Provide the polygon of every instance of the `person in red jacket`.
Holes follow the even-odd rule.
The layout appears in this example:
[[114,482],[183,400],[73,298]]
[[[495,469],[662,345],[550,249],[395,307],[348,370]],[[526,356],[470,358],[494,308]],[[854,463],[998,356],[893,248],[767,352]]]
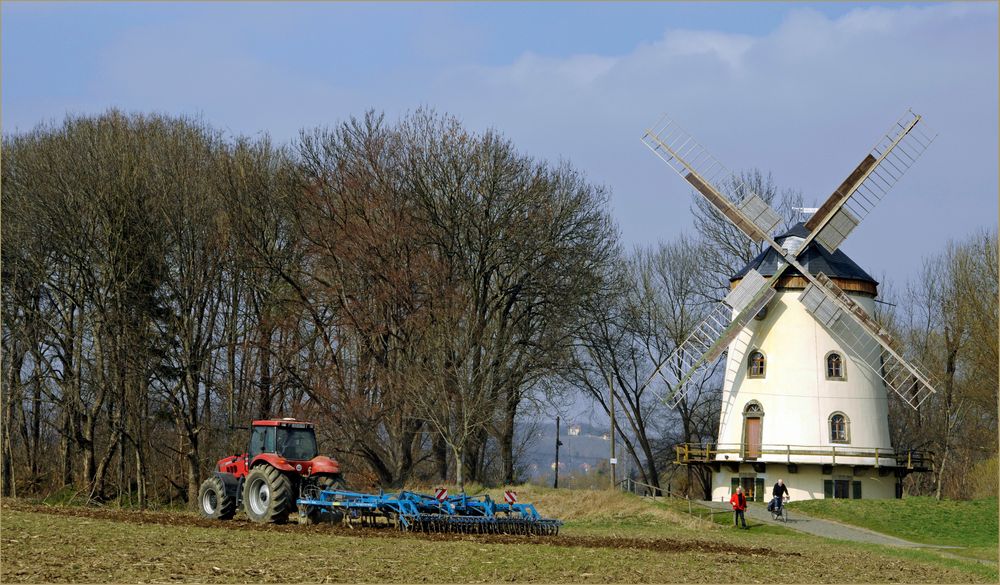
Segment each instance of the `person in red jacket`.
[[735,514],[734,519],[736,527],[739,528],[742,521],[742,529],[748,529],[745,518],[746,500],[742,487],[738,487],[737,492],[732,495],[730,501]]

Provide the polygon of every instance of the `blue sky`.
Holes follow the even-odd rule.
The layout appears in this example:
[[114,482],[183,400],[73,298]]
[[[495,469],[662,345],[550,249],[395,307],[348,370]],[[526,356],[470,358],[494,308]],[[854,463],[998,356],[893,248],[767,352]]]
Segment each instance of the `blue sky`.
[[293,139],[300,128],[335,123],[373,107],[395,117],[424,104],[455,115],[474,128],[497,127],[528,153],[553,160],[566,159],[611,190],[613,210],[628,244],[648,244],[690,231],[690,189],[638,141],[644,128],[667,111],[733,170],[755,167],[772,172],[778,185],[802,190],[808,203],[820,203],[856,165],[885,130],[908,106],[923,114],[939,139],[843,247],[875,277],[887,276],[899,285],[919,271],[923,257],[977,228],[997,226],[998,39],[996,3],[905,4],[597,3],[400,4],[156,3],[2,3],[2,125],[7,134],[73,113],[96,113],[110,107],[202,116],[207,122],[234,133],[268,132],[281,141]]

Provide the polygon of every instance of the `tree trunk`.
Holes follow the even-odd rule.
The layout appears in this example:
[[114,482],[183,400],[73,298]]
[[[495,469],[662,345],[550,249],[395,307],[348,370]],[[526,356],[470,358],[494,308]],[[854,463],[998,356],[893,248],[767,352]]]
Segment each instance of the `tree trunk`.
[[453,448],[456,470],[456,483],[459,489],[464,489],[465,478],[464,475],[464,461],[465,453],[463,448]]
[[62,487],[73,485],[74,481],[73,475],[74,471],[73,459],[74,455],[72,436],[75,436],[75,431],[72,414],[67,412],[64,407],[62,430],[60,440],[60,451],[62,462],[60,471]]
[[435,464],[436,475],[439,481],[446,482],[448,474],[448,464],[447,455],[448,451],[446,442],[441,434],[434,432],[432,442],[432,454]]
[[200,463],[196,447],[192,446],[187,453],[187,473],[188,479],[187,486],[188,502],[197,502],[201,482],[200,471]]
[[113,421],[111,425],[114,429],[107,448],[103,457],[94,472],[94,478],[91,482],[90,499],[95,500],[102,501],[106,498],[105,487],[108,468],[112,460],[122,438],[121,427]]
[[514,473],[515,466],[514,457],[514,437],[516,413],[518,405],[518,396],[519,392],[514,388],[508,392],[504,413],[503,424],[499,438],[502,464],[502,481],[505,485],[509,485],[513,484],[515,480]]
[[23,354],[16,360],[5,348],[4,357],[8,370],[6,374],[6,388],[2,394],[3,406],[3,425],[1,438],[2,444],[2,449],[0,449],[0,458],[2,458],[2,467],[0,467],[0,493],[6,497],[12,497],[16,495],[15,484],[13,474],[13,459],[12,432],[14,416],[14,406],[20,393],[20,371],[23,361]]
[[39,475],[41,471],[39,466],[40,452],[41,428],[41,413],[40,413],[42,401],[40,376],[36,376],[36,379],[33,385],[32,404],[31,433],[30,460],[31,483],[36,486],[39,481]]

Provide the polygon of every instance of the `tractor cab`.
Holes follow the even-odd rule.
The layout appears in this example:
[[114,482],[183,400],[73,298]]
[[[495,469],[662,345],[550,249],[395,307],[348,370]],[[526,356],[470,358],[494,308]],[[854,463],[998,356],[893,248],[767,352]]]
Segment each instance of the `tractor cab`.
[[311,423],[299,421],[292,419],[280,419],[278,420],[259,420],[252,423],[248,453],[248,457],[251,462],[261,454],[272,454],[284,459],[292,461],[308,461],[317,456],[317,446],[314,427]]

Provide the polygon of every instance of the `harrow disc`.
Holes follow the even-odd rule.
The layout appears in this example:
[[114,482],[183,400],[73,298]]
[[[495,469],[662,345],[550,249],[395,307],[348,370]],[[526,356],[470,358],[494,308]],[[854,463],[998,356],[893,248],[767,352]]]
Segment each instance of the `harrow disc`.
[[560,520],[542,519],[471,516],[421,514],[419,517],[407,518],[405,522],[396,522],[400,529],[411,532],[432,533],[486,534],[544,536],[556,536],[562,523]]

